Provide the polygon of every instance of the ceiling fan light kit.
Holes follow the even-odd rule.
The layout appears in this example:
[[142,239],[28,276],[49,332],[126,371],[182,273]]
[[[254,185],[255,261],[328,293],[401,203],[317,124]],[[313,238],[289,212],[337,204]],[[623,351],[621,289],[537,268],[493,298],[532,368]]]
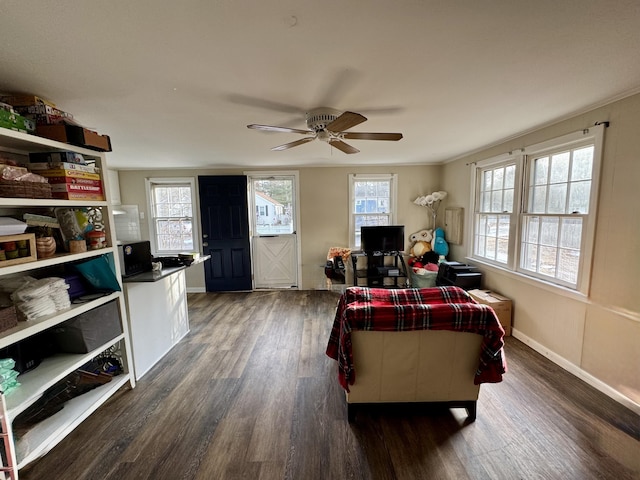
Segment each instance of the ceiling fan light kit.
[[246,125],[251,129],[308,135],[305,138],[274,147],[270,150],[278,151],[285,150],[318,139],[325,142],[347,154],[359,153],[359,150],[343,141],[344,139],[361,140],[376,140],[397,141],[402,138],[402,133],[381,133],[347,132],[345,131],[366,121],[366,117],[358,113],[346,111],[342,112],[330,108],[322,107],[308,111],[306,115],[307,130],[275,126],[255,124]]

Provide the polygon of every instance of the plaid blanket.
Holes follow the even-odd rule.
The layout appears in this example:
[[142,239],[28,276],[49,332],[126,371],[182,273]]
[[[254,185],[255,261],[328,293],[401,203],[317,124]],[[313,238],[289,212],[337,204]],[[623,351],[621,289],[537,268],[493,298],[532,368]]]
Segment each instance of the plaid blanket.
[[504,342],[504,331],[491,307],[476,303],[468,293],[458,286],[428,288],[392,289],[358,287],[349,287],[339,300],[332,329],[326,351],[328,356],[338,361],[338,372],[340,385],[346,390],[355,382],[355,372],[352,353],[351,332],[355,330],[404,331],[428,329],[437,330],[449,330],[476,333],[483,336],[478,368],[475,375],[474,384],[502,382],[502,376],[506,371],[506,363],[503,350]]

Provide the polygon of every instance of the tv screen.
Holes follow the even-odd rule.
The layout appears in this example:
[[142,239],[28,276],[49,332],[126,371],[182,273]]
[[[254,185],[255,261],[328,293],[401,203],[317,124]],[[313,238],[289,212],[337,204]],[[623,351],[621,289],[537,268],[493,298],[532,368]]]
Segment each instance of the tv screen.
[[361,227],[361,250],[368,252],[392,252],[404,250],[404,225],[392,225],[390,226],[365,226]]

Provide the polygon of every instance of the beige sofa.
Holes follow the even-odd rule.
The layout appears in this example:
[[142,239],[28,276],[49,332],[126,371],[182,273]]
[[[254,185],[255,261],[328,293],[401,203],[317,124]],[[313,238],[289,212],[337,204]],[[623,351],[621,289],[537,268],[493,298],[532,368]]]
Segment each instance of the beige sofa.
[[346,393],[350,421],[354,418],[356,405],[366,403],[414,402],[447,402],[451,407],[466,407],[470,421],[475,419],[480,384],[501,382],[506,369],[503,347],[504,330],[490,306],[478,304],[464,289],[453,286],[409,289],[386,289],[362,287],[348,287],[339,300],[326,351],[327,356],[337,361],[338,381]]
[[451,407],[462,407],[467,409],[469,421],[475,420],[480,385],[473,384],[478,364],[482,339],[481,334],[441,330],[417,330],[413,331],[355,331],[351,333],[353,363],[357,373],[357,380],[346,393],[349,421],[355,420],[356,404],[398,402],[446,402]]

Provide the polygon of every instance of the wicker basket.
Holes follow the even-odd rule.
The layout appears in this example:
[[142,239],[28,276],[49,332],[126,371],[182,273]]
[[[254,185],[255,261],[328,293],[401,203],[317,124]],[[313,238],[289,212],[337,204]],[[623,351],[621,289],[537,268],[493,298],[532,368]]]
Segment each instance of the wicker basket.
[[27,198],[52,198],[51,186],[49,183],[33,182],[24,182],[12,180],[0,180],[0,197]]
[[14,305],[6,307],[0,307],[0,332],[4,331],[17,326],[18,322],[18,318],[16,309]]

